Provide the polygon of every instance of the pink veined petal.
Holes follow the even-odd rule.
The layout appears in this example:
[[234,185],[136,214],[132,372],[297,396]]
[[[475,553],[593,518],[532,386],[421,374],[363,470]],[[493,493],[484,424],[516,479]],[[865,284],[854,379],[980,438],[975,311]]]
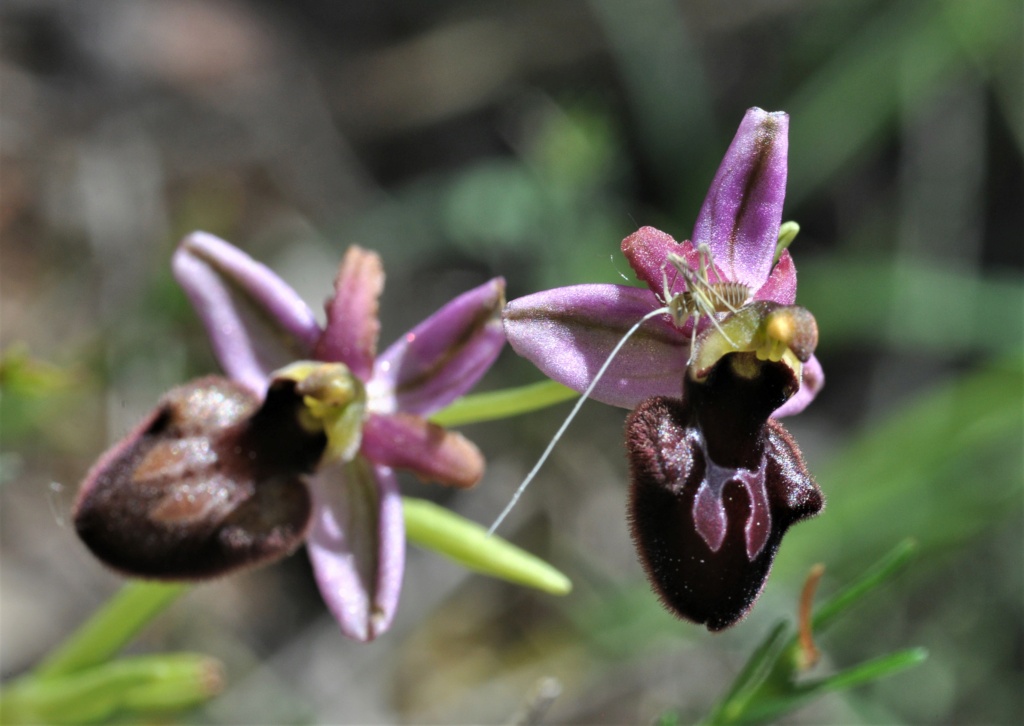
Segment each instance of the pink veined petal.
[[753,299],[773,301],[785,305],[792,305],[796,298],[797,278],[794,264],[788,250],[784,250],[779,260],[763,286],[755,292]]
[[405,558],[405,540],[402,507],[397,482],[392,471],[386,466],[374,465],[358,455],[353,461],[321,470],[311,485],[314,502],[314,521],[307,540],[307,546],[317,583],[325,602],[347,636],[362,641],[372,640],[387,630],[397,609]]
[[427,414],[438,410],[470,390],[495,361],[505,341],[500,314],[505,302],[504,297],[505,283],[503,278],[496,278],[455,298],[395,342],[377,359],[370,388],[377,401],[378,410],[395,410],[417,414]]
[[747,112],[715,176],[694,227],[693,240],[695,244],[708,243],[718,265],[730,280],[743,283],[753,290],[759,289],[768,277],[776,246],[786,188],[789,116],[782,112],[769,113],[757,108],[750,108]]
[[326,303],[327,325],[316,346],[315,356],[318,360],[344,363],[360,380],[367,381],[372,372],[379,331],[378,304],[384,283],[383,265],[378,254],[351,245],[345,254],[336,277],[334,296]]
[[[646,314],[661,305],[648,290],[612,284],[589,284],[553,289],[513,300],[505,307],[504,320],[506,336],[515,351],[535,364],[545,375],[579,392],[583,392],[624,334]],[[667,317],[659,316],[644,323],[621,349],[594,390],[592,398],[608,404],[631,409],[646,398],[661,395],[679,397],[689,351],[689,336],[673,326]]]
[[472,487],[483,477],[484,457],[476,446],[460,434],[449,431],[418,416],[398,413],[394,414],[369,414],[364,423],[361,453],[368,459],[388,466],[412,471],[423,479],[461,488]]
[[229,243],[205,232],[194,232],[183,239],[172,259],[172,272],[205,325],[215,354],[223,369],[234,379],[262,395],[268,373],[291,360],[309,357],[321,332],[313,313],[295,291],[269,269]]
[[825,378],[821,364],[814,355],[802,366],[802,376],[799,391],[772,413],[772,418],[779,418],[794,415],[803,411],[814,399],[823,386]]

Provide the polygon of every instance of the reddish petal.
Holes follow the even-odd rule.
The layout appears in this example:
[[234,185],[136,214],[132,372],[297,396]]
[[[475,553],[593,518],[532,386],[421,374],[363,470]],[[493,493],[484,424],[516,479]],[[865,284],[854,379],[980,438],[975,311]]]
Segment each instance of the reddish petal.
[[754,294],[753,299],[773,301],[785,305],[792,305],[796,298],[797,278],[794,264],[788,250],[785,250],[763,286]]
[[400,496],[394,475],[388,467],[374,465],[359,456],[354,461],[322,470],[312,485],[315,513],[307,545],[321,595],[346,635],[360,641],[370,641],[387,630],[397,609],[405,556],[404,526]]
[[335,294],[325,305],[327,313],[327,326],[316,346],[315,356],[319,360],[329,362],[341,362],[348,366],[357,377],[364,381],[369,380],[372,370],[379,331],[378,302],[384,283],[384,271],[379,255],[353,245],[347,251],[340,266],[335,282]]
[[638,279],[645,283],[656,296],[663,296],[665,273],[672,270],[665,267],[668,253],[684,254],[684,246],[668,234],[652,227],[644,226],[622,241],[621,248]]
[[449,431],[418,416],[400,413],[396,414],[372,414],[367,417],[363,427],[362,455],[375,462],[396,468],[411,470],[422,478],[443,484],[463,488],[475,485],[482,477],[484,469],[484,458],[476,446],[460,434]]
[[471,389],[497,358],[505,341],[500,315],[504,302],[504,279],[496,278],[457,297],[396,341],[377,360],[370,389],[382,409],[418,414],[431,413],[443,407]]

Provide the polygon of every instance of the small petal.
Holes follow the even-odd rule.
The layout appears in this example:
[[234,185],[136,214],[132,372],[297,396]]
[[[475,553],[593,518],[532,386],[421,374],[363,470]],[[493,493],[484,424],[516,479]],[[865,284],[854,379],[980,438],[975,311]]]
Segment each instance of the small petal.
[[[701,261],[697,249],[691,241],[676,242],[671,236],[652,227],[644,227],[623,240],[621,248],[639,280],[645,282],[654,294],[664,302],[666,285],[670,296],[685,292],[687,287],[683,278],[668,261],[668,255],[673,254],[683,257],[692,271],[699,272]],[[707,280],[712,283],[723,282],[729,280],[716,264],[706,270]]]
[[370,641],[386,631],[392,622],[398,603],[405,556],[405,540],[401,500],[394,475],[388,467],[373,465],[360,456],[351,462],[322,470],[312,484],[315,515],[307,546],[321,594],[345,635],[361,641]]
[[815,356],[811,356],[811,358],[803,364],[800,388],[794,395],[772,413],[772,418],[778,418],[795,415],[803,411],[814,399],[823,386],[825,378],[821,364]]
[[716,174],[694,228],[693,239],[695,244],[708,243],[718,266],[722,268],[729,280],[742,283],[755,291],[759,289],[768,277],[777,243],[786,186],[789,116],[782,112],[769,113],[757,108],[748,110]]
[[763,300],[776,302],[783,305],[792,305],[796,298],[797,280],[795,267],[787,249],[782,254],[778,262],[771,272],[766,282],[753,296],[753,300]]
[[440,409],[468,391],[491,366],[500,352],[505,340],[500,315],[504,302],[505,284],[503,278],[496,278],[457,297],[396,341],[378,358],[370,388],[374,397],[375,410],[396,410],[417,414],[428,414]]
[[384,271],[379,255],[353,245],[347,251],[340,266],[335,282],[335,294],[325,305],[327,313],[327,326],[316,346],[315,358],[322,361],[344,363],[360,380],[367,381],[371,375],[379,331],[378,302],[384,283]]
[[[505,334],[514,350],[532,362],[548,377],[579,392],[585,390],[612,350],[630,328],[646,314],[660,306],[650,291],[620,285],[594,284],[559,288],[512,300],[506,307],[504,315]],[[629,409],[647,397],[657,395],[679,395],[689,353],[689,336],[674,327],[668,318],[660,316],[646,322],[623,346],[594,390],[592,399]]]
[[464,437],[414,415],[398,413],[394,414],[369,414],[364,423],[361,453],[367,458],[380,464],[412,471],[424,479],[462,488],[473,486],[483,477],[484,458],[475,445]]
[[215,353],[224,371],[256,392],[262,393],[268,373],[291,359],[308,358],[321,332],[313,314],[296,292],[268,268],[232,245],[210,234],[195,231],[182,241],[172,259],[173,273],[205,325]]

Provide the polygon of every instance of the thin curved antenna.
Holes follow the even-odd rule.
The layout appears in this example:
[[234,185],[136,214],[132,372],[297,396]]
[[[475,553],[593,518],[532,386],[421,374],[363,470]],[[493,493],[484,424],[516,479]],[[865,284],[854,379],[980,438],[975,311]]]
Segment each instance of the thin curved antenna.
[[534,466],[517,489],[509,502],[488,530],[487,534],[492,535],[512,510],[527,487],[535,477],[570,424],[607,370],[613,360],[627,340],[648,320],[658,315],[669,313],[668,306],[651,311],[632,326],[612,350],[590,384],[579,399]]

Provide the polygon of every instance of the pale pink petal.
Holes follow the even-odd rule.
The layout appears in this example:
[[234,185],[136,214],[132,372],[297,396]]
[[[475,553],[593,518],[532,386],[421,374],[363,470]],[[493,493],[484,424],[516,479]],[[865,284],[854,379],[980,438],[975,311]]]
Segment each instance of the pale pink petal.
[[387,630],[397,609],[405,557],[404,523],[398,486],[393,473],[388,467],[373,464],[360,457],[352,461],[321,470],[311,486],[314,502],[314,521],[307,540],[307,546],[321,595],[346,635],[360,641],[370,641]]
[[[593,284],[553,289],[514,300],[505,307],[504,320],[506,336],[515,351],[535,364],[546,376],[582,393],[625,333],[646,314],[659,307],[659,301],[647,290],[619,285]],[[644,323],[618,353],[592,394],[595,400],[630,409],[646,398],[659,395],[679,397],[689,352],[689,336],[673,326],[667,316],[659,316]]]

